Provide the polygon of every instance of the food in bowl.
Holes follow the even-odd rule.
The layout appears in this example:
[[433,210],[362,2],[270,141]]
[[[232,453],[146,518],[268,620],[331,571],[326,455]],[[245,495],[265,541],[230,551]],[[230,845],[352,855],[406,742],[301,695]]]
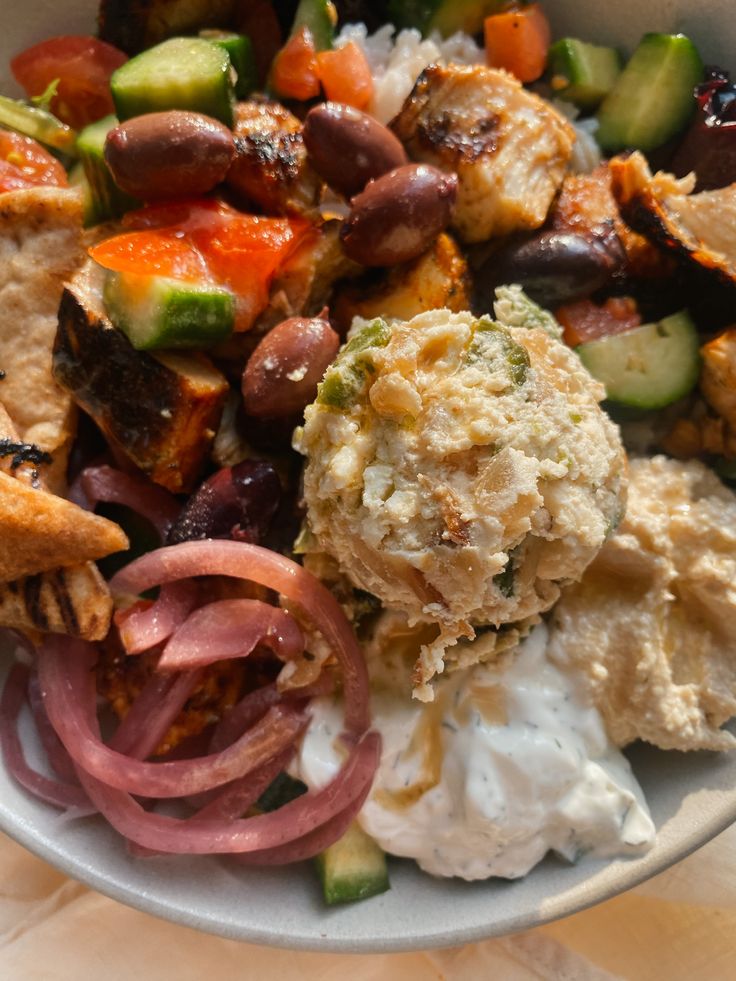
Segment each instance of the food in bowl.
[[[625,63],[616,51],[569,37],[551,44],[544,11],[536,3],[457,23],[449,3],[424,16],[396,1],[391,26],[343,25],[329,2],[302,0],[294,15],[268,3],[208,14],[204,21],[122,20],[103,2],[102,38],[53,38],[16,57],[12,69],[35,104],[0,99],[5,320],[0,320],[3,521],[19,530],[1,542],[0,622],[24,637],[2,698],[2,743],[10,771],[32,792],[75,815],[100,812],[137,853],[229,853],[252,865],[317,859],[328,903],[362,898],[387,888],[386,852],[408,856],[436,875],[519,877],[551,850],[569,859],[642,853],[655,833],[642,793],[619,749],[638,737],[668,749],[729,748],[735,689],[724,626],[732,615],[732,490],[734,448],[729,395],[734,244],[707,217],[733,208],[732,88],[725,71],[707,71],[689,38],[648,34]],[[29,704],[51,767],[43,774],[27,765],[15,723]],[[652,172],[645,158],[668,150],[675,177]],[[32,344],[17,334],[18,318],[33,322]],[[683,644],[683,617],[698,643]]]

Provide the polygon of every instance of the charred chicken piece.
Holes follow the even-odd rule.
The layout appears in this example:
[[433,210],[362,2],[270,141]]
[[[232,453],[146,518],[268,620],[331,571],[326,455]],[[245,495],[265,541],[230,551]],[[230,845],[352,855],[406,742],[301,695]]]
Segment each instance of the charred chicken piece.
[[123,333],[115,329],[105,314],[101,298],[100,271],[90,263],[65,288],[59,311],[59,324],[54,351],[54,376],[94,420],[110,442],[124,452],[150,479],[176,493],[192,490],[202,469],[214,438],[228,390],[227,381],[203,355],[167,352],[154,355],[135,350]]
[[313,208],[317,203],[322,184],[308,162],[300,121],[280,103],[263,98],[256,98],[236,105],[234,129],[236,148],[236,156],[225,181],[240,198],[263,213],[271,215],[299,215]]
[[445,67],[431,65],[423,71],[391,127],[404,144],[411,158],[457,174],[459,182],[454,228],[466,243],[481,242],[492,237],[539,228],[544,222],[553,199],[563,179],[574,141],[574,129],[550,104],[524,89],[515,78],[503,71],[477,66],[452,65]]
[[682,257],[707,280],[726,288],[730,292],[736,292],[736,183],[720,189],[693,194],[695,175],[678,180],[668,173],[658,172],[653,176],[642,153],[636,152],[627,157],[618,157],[611,160],[612,190],[626,222],[663,248]]
[[369,319],[380,317],[409,320],[421,312],[445,307],[456,313],[470,306],[470,278],[466,261],[454,239],[446,233],[441,233],[427,252],[416,260],[338,287],[332,302],[331,317],[340,332],[347,332],[355,316]]
[[736,325],[720,334],[701,348],[701,353],[703,360],[700,382],[701,391],[709,404],[727,424],[736,435]]

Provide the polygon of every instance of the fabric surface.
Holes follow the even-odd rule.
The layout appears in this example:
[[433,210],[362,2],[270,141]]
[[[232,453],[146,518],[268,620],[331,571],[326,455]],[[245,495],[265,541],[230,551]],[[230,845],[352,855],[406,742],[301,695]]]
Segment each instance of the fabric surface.
[[609,981],[616,978],[631,981],[692,981],[734,981],[736,977],[736,825],[681,863],[637,889],[597,907],[533,931],[457,949],[411,954],[353,956],[282,951],[224,940],[161,921],[107,899],[70,880],[0,834],[0,977],[5,981],[171,981],[272,979],[276,981],[394,981]]

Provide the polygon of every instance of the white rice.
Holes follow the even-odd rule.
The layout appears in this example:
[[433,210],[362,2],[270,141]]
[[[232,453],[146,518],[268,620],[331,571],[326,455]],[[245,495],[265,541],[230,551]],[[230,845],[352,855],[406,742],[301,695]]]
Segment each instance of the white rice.
[[368,110],[383,123],[388,123],[400,110],[421,72],[431,63],[446,63],[475,64],[485,62],[484,53],[470,36],[459,32],[444,40],[436,31],[424,40],[416,29],[406,29],[397,33],[390,23],[369,36],[365,24],[350,24],[343,27],[335,42],[339,47],[353,40],[363,49],[374,79],[374,98]]

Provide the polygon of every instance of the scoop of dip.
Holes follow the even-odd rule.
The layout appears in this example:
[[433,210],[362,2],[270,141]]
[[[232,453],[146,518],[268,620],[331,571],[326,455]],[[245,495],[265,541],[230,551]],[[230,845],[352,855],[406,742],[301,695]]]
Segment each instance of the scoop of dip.
[[[547,630],[541,624],[520,647],[492,662],[457,672],[439,681],[435,701],[427,706],[402,696],[395,688],[383,685],[373,695],[374,726],[382,733],[383,754],[373,787],[358,819],[363,827],[389,853],[414,858],[427,873],[473,880],[496,876],[513,879],[524,875],[551,850],[573,862],[584,853],[605,857],[643,853],[653,842],[655,831],[645,800],[625,758],[607,739],[600,714],[589,705],[572,672],[561,671],[546,659]],[[304,739],[299,758],[300,776],[312,787],[322,787],[337,773],[342,759],[339,742],[342,714],[337,701],[325,697],[312,704],[312,721]]]
[[374,594],[385,607],[404,611],[412,621],[432,621],[440,627],[439,639],[422,650],[415,679],[417,697],[430,700],[429,679],[443,668],[444,650],[460,637],[473,637],[475,626],[514,622],[552,607],[563,585],[579,579],[621,516],[625,505],[625,456],[617,429],[598,406],[605,392],[554,333],[555,323],[516,289],[496,303],[497,320],[444,310],[426,312],[407,322],[354,321],[348,341],[325,376],[315,403],[308,408],[297,446],[307,457],[303,487],[314,546],[336,560],[342,573],[355,586]]

